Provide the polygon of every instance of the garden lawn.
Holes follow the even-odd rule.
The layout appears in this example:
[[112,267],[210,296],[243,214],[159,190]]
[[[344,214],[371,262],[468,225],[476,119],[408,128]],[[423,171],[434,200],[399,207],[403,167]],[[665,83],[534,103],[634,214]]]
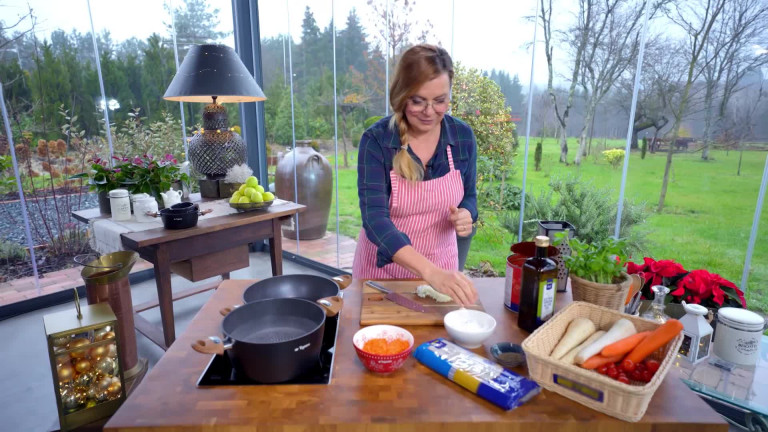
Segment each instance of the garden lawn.
[[[660,214],[656,211],[667,153],[648,154],[641,160],[639,151],[631,153],[625,197],[638,202],[645,202],[651,212],[647,221],[640,229],[646,232],[649,241],[647,255],[657,259],[672,259],[683,265],[687,270],[704,269],[722,276],[740,285],[748,241],[767,151],[745,151],[740,175],[736,176],[739,153],[718,150],[711,153],[714,160],[703,162],[698,151],[675,154],[664,209]],[[621,167],[614,169],[602,159],[601,151],[606,147],[623,147],[623,140],[609,140],[604,148],[601,140],[593,140],[593,152],[579,166],[558,163],[559,147],[554,139],[544,139],[541,171],[534,171],[534,150],[536,141],[532,137],[526,188],[528,194],[538,194],[547,189],[551,177],[574,175],[593,182],[594,186],[609,188],[617,199],[621,181]],[[481,209],[484,224],[474,238],[467,262],[467,267],[474,267],[486,260],[500,275],[504,274],[506,257],[518,234],[499,228],[498,213]],[[760,221],[760,229],[753,254],[747,294],[749,308],[768,312],[768,211],[763,210]],[[350,169],[339,169],[340,232],[355,238],[361,228],[357,195],[356,154],[352,154]],[[522,187],[523,162],[523,148],[515,160],[516,176],[509,181]],[[577,143],[573,138],[569,143],[569,161],[573,161]],[[329,229],[336,231],[335,207],[332,206]]]

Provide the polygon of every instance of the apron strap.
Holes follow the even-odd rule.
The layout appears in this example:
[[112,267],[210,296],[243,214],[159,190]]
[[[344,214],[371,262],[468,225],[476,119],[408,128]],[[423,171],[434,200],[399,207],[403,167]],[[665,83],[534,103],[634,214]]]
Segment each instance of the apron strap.
[[453,158],[452,156],[451,145],[449,144],[447,144],[447,152],[450,170],[451,171],[455,171]]

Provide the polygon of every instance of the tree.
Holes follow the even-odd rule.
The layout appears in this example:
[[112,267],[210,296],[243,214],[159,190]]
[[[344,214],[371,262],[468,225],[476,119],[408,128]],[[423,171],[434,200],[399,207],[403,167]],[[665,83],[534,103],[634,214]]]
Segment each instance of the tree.
[[573,64],[570,70],[570,84],[567,94],[567,98],[562,109],[558,102],[558,96],[553,84],[554,74],[554,45],[552,25],[552,18],[553,4],[552,0],[540,0],[541,23],[544,35],[545,51],[548,68],[548,88],[549,94],[552,99],[556,117],[560,127],[560,140],[561,144],[560,163],[567,163],[567,155],[568,151],[567,140],[567,126],[570,110],[573,105],[575,95],[586,47],[589,42],[594,23],[594,7],[598,0],[580,0],[577,16],[577,23],[575,31],[568,33],[576,38],[562,41],[565,46],[571,47]]
[[[470,126],[474,132],[476,138],[478,150],[478,183],[494,181],[501,181],[499,202],[504,203],[504,185],[506,177],[512,172],[512,168],[515,123],[511,121],[509,108],[505,106],[504,98],[497,84],[474,68],[467,69],[458,62],[454,66],[454,78],[451,105],[451,112]],[[495,199],[495,197],[483,197],[482,193],[477,194],[484,199]],[[487,163],[487,167],[480,167],[483,163]]]
[[740,175],[744,149],[744,142],[755,137],[754,132],[758,117],[755,115],[760,109],[765,107],[765,89],[762,81],[745,87],[737,93],[729,97],[729,102],[723,114],[723,132],[720,139],[723,144],[739,149],[739,160],[737,170],[737,175]]
[[[713,116],[718,123],[724,120],[729,100],[745,74],[768,63],[768,54],[755,54],[754,47],[759,46],[764,42],[764,32],[768,22],[768,7],[764,1],[756,0],[745,0],[736,2],[728,2],[724,7],[721,18],[716,22],[703,54],[705,63],[702,74],[705,88],[705,125],[703,137],[704,145],[701,155],[702,160],[709,160],[710,141],[712,141],[712,124]],[[720,93],[720,101],[717,112],[714,111],[715,99]]]
[[220,23],[219,15],[220,9],[216,8],[210,10],[210,4],[205,0],[184,0],[183,5],[176,7],[171,12],[167,3],[163,5],[168,14],[173,13],[174,18],[173,23],[164,21],[164,24],[169,34],[171,34],[175,27],[177,44],[179,48],[179,55],[181,59],[192,45],[206,43],[211,43],[226,37],[229,33],[217,31]]
[[339,67],[341,73],[345,73],[351,68],[365,75],[367,69],[367,60],[369,47],[364,30],[356,13],[356,9],[353,7],[348,14],[346,22],[346,27],[340,31],[337,40],[337,51],[339,54],[337,60]]
[[[667,10],[667,15],[671,21],[678,25],[686,34],[685,57],[687,64],[687,75],[679,103],[672,107],[674,122],[672,129],[671,143],[675,143],[679,135],[683,117],[688,107],[692,85],[701,73],[701,69],[697,67],[713,27],[720,16],[728,0],[696,0],[671,4]],[[660,213],[663,208],[668,186],[674,151],[674,145],[670,144],[668,148],[664,174],[657,210]]]
[[139,102],[144,109],[142,115],[154,120],[160,120],[163,111],[173,112],[177,109],[162,98],[175,73],[175,64],[172,46],[161,38],[159,34],[153,33],[147,40],[143,53],[143,60],[141,64],[141,76],[142,98]]
[[433,26],[429,19],[422,21],[417,19],[414,10],[416,0],[368,0],[367,4],[371,7],[374,25],[381,38],[390,65],[394,64],[398,54],[403,51],[413,43],[413,38],[419,42],[425,42],[430,38]]
[[511,108],[515,112],[520,112],[523,103],[522,86],[516,73],[511,79],[507,72],[503,71],[496,71],[494,68],[489,75],[490,79],[498,84],[502,93],[505,97],[506,105]]
[[[646,2],[631,3],[627,0],[608,0],[594,9],[598,17],[593,28],[588,37],[589,42],[584,48],[584,58],[580,81],[586,97],[586,111],[579,139],[579,150],[574,159],[575,165],[580,165],[581,159],[585,154],[588,139],[587,135],[594,118],[597,106],[617,81],[635,61],[639,48],[643,12]],[[577,27],[578,31],[589,31],[589,29]],[[582,40],[578,34],[572,38]]]
[[33,98],[40,103],[36,110],[35,119],[40,128],[39,132],[46,138],[54,138],[53,133],[58,130],[58,115],[59,105],[62,101],[69,102],[71,91],[69,79],[69,72],[55,55],[51,46],[48,42],[44,41],[40,49],[40,54],[35,57],[36,69],[32,75],[30,84]]

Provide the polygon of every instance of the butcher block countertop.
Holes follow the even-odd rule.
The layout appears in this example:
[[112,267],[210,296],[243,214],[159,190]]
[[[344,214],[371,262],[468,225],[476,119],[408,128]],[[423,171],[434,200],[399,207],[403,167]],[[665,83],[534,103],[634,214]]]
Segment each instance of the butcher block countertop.
[[[638,423],[628,423],[600,413],[546,390],[516,410],[504,411],[418,363],[412,356],[401,369],[388,376],[377,376],[366,370],[357,357],[352,344],[352,336],[360,328],[361,282],[355,280],[345,291],[331,383],[327,385],[274,385],[197,388],[196,383],[211,357],[193,351],[190,345],[193,341],[212,335],[220,335],[220,308],[240,303],[243,290],[255,281],[225,280],[190,324],[105,426],[108,431],[372,431],[408,431],[417,432],[440,431],[500,432],[575,431],[615,431],[726,432],[728,428],[724,420],[670,372],[655,394],[645,415]],[[477,353],[489,357],[488,348],[498,341],[520,342],[527,334],[517,328],[515,315],[503,307],[503,278],[475,279],[484,308],[499,322],[495,333]],[[447,334],[442,326],[409,326],[418,344]],[[566,294],[558,294],[558,310],[571,300]]]

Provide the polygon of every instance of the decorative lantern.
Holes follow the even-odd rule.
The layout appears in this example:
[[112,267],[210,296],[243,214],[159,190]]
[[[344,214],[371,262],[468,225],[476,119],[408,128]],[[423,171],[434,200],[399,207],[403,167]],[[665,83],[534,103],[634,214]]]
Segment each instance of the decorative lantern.
[[679,354],[687,359],[690,363],[695,364],[703,360],[709,356],[713,332],[712,328],[704,317],[708,312],[706,307],[696,304],[687,304],[683,301],[683,307],[687,313],[680,320],[683,325],[683,341],[679,350]]
[[113,414],[125,399],[123,372],[119,360],[120,348],[117,336],[117,319],[108,303],[100,303],[86,306],[81,309],[76,289],[75,300],[77,314],[65,311],[44,316],[44,324],[61,429],[67,431]]

